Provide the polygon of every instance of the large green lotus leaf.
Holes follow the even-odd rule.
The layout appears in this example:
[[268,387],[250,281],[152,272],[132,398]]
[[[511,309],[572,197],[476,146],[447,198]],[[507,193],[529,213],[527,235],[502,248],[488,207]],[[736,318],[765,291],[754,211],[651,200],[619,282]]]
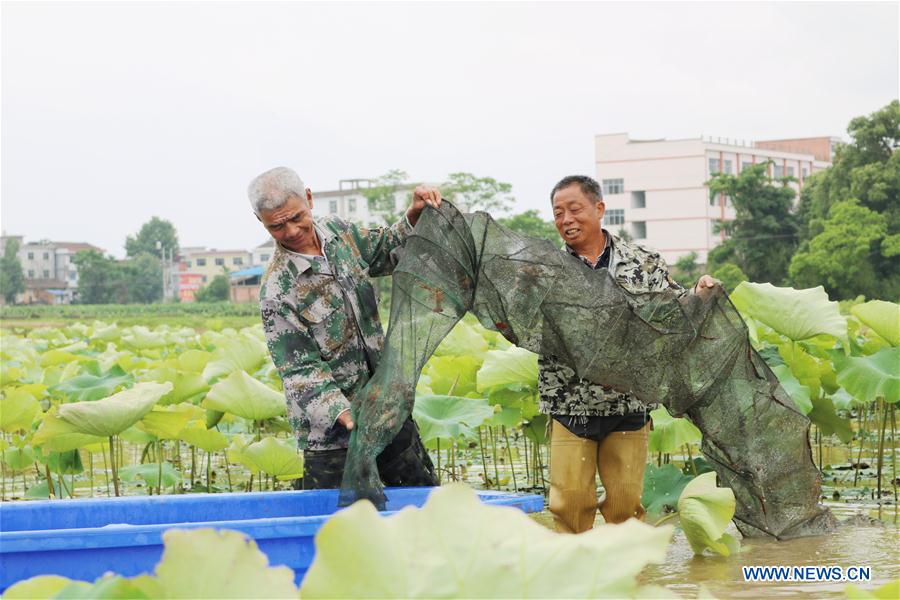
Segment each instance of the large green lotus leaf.
[[[141,428],[141,421],[118,434],[121,440],[144,446],[149,443],[158,441],[158,437],[148,432]],[[90,446],[84,448],[91,452]],[[104,444],[103,450],[106,449]]]
[[202,397],[210,388],[205,379],[198,373],[180,370],[169,367],[161,367],[147,372],[145,380],[161,382],[171,382],[174,389],[160,400],[160,404],[175,404],[190,400],[196,397]]
[[244,451],[251,442],[250,439],[242,435],[235,435],[232,439],[226,451],[226,458],[231,463],[242,465],[252,472],[261,471],[260,467],[254,463],[250,457],[246,455]]
[[686,444],[699,441],[703,438],[700,430],[687,419],[672,417],[665,408],[661,406],[650,413],[653,423],[653,429],[650,433],[648,440],[648,451],[653,452],[672,453]]
[[90,357],[83,355],[78,355],[60,350],[54,349],[46,352],[41,355],[40,364],[41,367],[46,367],[75,362],[81,362],[90,360]]
[[36,459],[34,451],[32,447],[27,445],[21,448],[13,447],[5,449],[2,454],[3,461],[9,469],[18,472],[33,467]]
[[121,342],[127,346],[139,350],[152,350],[165,348],[169,343],[164,333],[160,331],[152,331],[148,328],[143,326],[135,326],[126,329],[121,338]]
[[118,470],[118,474],[122,481],[131,482],[139,478],[144,480],[149,486],[156,487],[160,485],[160,470],[162,474],[162,485],[167,487],[177,484],[181,479],[181,474],[172,464],[164,461],[160,469],[159,463],[144,463],[123,467]]
[[254,336],[248,335],[238,335],[233,337],[223,339],[216,349],[212,359],[205,366],[202,374],[205,379],[210,382],[220,377],[228,375],[236,371],[254,372],[268,359],[268,352],[265,343]]
[[40,405],[37,399],[30,393],[20,388],[18,389],[9,388],[4,390],[4,396],[0,401],[0,429],[5,432],[12,432],[20,430],[30,431],[32,422],[40,410]]
[[504,407],[499,404],[493,405],[493,415],[484,423],[490,426],[494,427],[498,426],[515,427],[519,425],[523,419],[522,409],[515,407]]
[[791,397],[797,409],[804,414],[809,414],[812,409],[811,394],[809,387],[801,384],[786,365],[782,364],[771,368],[781,384]]
[[236,531],[205,529],[184,530],[170,529],[163,534],[164,550],[161,560],[156,567],[156,585],[155,596],[170,599],[194,599],[297,598],[297,589],[293,583],[294,573],[289,567],[269,567],[267,556],[260,551],[254,541]]
[[443,340],[435,351],[435,356],[470,356],[480,360],[489,348],[487,340],[475,330],[475,328],[464,321],[460,320]]
[[189,404],[178,404],[164,407],[157,405],[139,421],[138,427],[159,439],[180,439],[179,434],[192,420],[205,420],[205,412],[202,408]]
[[92,444],[106,442],[105,438],[80,432],[75,426],[57,416],[57,409],[52,409],[48,412],[44,413],[41,424],[33,438],[33,443],[41,446],[43,450],[61,452],[77,449]]
[[254,465],[264,472],[281,480],[302,478],[303,468],[302,461],[297,452],[296,448],[283,444],[272,437],[267,437],[259,441],[251,444],[243,449],[242,454]]
[[728,556],[737,549],[735,545],[737,541],[724,531],[734,515],[736,503],[732,489],[716,487],[716,472],[709,472],[698,476],[685,486],[677,503],[681,526],[695,554],[702,554],[706,547],[723,556]]
[[119,366],[115,365],[108,371],[100,375],[84,373],[67,380],[54,387],[52,391],[65,395],[71,401],[90,401],[108,397],[121,387],[129,385],[134,382],[134,378],[131,374],[127,373]]
[[201,374],[206,366],[212,358],[212,353],[201,350],[194,349],[190,349],[183,352],[177,357],[178,367],[181,370]]
[[515,387],[536,389],[538,376],[537,355],[519,347],[512,346],[505,350],[491,350],[486,353],[483,365],[477,375],[477,388],[479,392],[488,391],[500,387]]
[[429,386],[435,394],[443,395],[450,394],[464,396],[476,390],[476,375],[481,365],[481,361],[477,358],[469,356],[458,356],[446,355],[444,356],[433,356],[426,365],[422,372],[429,377]]
[[[3,594],[4,600],[45,600],[54,598],[59,591],[74,582],[64,577],[53,575],[42,575],[21,581],[8,588]],[[80,581],[86,588],[90,585]]]
[[809,388],[811,397],[819,396],[822,385],[820,362],[800,345],[792,341],[788,341],[778,346],[778,352],[791,372],[800,384]]
[[548,444],[547,428],[548,418],[546,414],[538,414],[531,418],[528,422],[522,425],[523,432],[533,443],[540,444]]
[[840,388],[833,394],[829,396],[836,410],[850,411],[856,408],[862,404],[861,402],[855,399],[844,389]]
[[204,427],[188,427],[181,430],[178,435],[178,438],[193,446],[197,447],[207,452],[216,452],[225,449],[228,445],[228,439],[221,433],[213,429],[207,429]]
[[[42,481],[28,488],[24,497],[28,499],[46,499],[50,497],[50,490],[46,480],[42,480]],[[54,492],[53,497],[58,498],[67,498],[71,497],[69,492],[65,486],[61,486],[57,479],[54,483]]]
[[487,419],[493,417],[494,409],[485,400],[443,395],[417,396],[413,410],[413,416],[417,423],[422,440],[426,442],[435,439],[455,439],[461,436],[467,438],[474,437],[473,429],[478,427]]
[[872,590],[865,590],[857,587],[851,584],[846,586],[845,590],[845,594],[848,600],[897,600],[900,596],[900,579],[897,579]]
[[91,339],[106,342],[115,342],[120,339],[122,333],[119,327],[115,324],[109,324],[99,321],[93,321],[92,326]]
[[879,398],[883,398],[887,403],[896,403],[900,397],[900,347],[884,349],[872,355],[863,357],[847,356],[838,351],[832,351],[831,355],[837,371],[837,380],[853,397],[862,402],[869,403]]
[[60,474],[71,475],[82,473],[84,469],[79,450],[72,450],[64,452],[51,452],[47,458],[46,463],[51,472]]
[[834,403],[830,397],[812,397],[812,409],[808,416],[812,422],[817,425],[823,435],[837,435],[840,440],[844,443],[849,443],[853,437],[853,433],[850,420],[837,414]]
[[672,530],[669,526],[655,528],[635,520],[618,525],[603,525],[580,535],[560,535],[545,528],[515,508],[484,505],[471,489],[459,483],[434,489],[423,508],[408,507],[389,517],[382,517],[369,502],[360,501],[330,518],[316,535],[316,555],[300,589],[303,599],[336,598],[631,598],[637,590],[636,576],[647,564],[663,562]]
[[671,464],[665,464],[659,467],[651,463],[646,465],[644,475],[642,497],[641,502],[650,518],[654,519],[665,511],[672,511],[676,509],[678,500],[685,486],[693,479]]
[[729,297],[742,315],[747,315],[768,326],[777,332],[795,341],[803,340],[821,334],[828,334],[843,340],[847,334],[847,319],[840,313],[838,303],[830,301],[822,286],[800,290],[788,287],[784,288],[774,286],[769,283],[742,282]]
[[878,300],[875,300],[853,306],[850,312],[876,333],[895,347],[900,346],[900,304]]
[[58,417],[72,426],[74,432],[98,436],[111,436],[119,433],[134,424],[150,411],[160,398],[172,389],[172,383],[141,382],[129,389],[117,393],[105,399],[61,405],[58,409]]
[[233,372],[224,379],[214,384],[201,404],[205,408],[233,414],[250,420],[259,421],[285,414],[286,410],[286,405],[284,396],[258,381],[254,379],[243,370],[238,370]]

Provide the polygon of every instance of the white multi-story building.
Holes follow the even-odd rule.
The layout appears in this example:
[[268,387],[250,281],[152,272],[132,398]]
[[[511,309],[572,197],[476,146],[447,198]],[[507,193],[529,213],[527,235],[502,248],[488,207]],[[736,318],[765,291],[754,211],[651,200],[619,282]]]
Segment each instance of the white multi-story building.
[[[313,215],[318,216],[335,215],[345,220],[356,222],[364,225],[381,224],[382,217],[374,214],[369,210],[368,201],[361,191],[372,186],[372,179],[347,179],[339,181],[339,186],[338,190],[318,191],[313,190]],[[395,193],[395,211],[400,212],[408,206],[413,185],[400,185]]]
[[93,250],[103,253],[102,249],[87,243],[79,242],[58,242],[46,240],[24,243],[22,236],[8,236],[4,234],[0,239],[0,243],[5,253],[5,242],[9,239],[14,239],[19,242],[18,258],[25,278],[26,291],[17,298],[17,302],[28,303],[43,303],[66,304],[72,302],[76,296],[78,284],[78,270],[72,259],[77,252],[84,250]]
[[627,133],[599,135],[595,137],[596,176],[602,186],[606,210],[603,226],[615,234],[624,228],[637,242],[657,249],[670,264],[689,252],[697,252],[699,264],[707,261],[707,252],[724,239],[724,233],[715,233],[715,221],[734,219],[734,210],[727,198],[711,197],[706,183],[717,173],[738,174],[748,166],[772,161],[768,168],[771,178],[790,176],[796,179],[791,186],[798,191],[812,173],[829,167],[837,139],[829,137],[749,142],[704,137],[679,140],[631,140]]

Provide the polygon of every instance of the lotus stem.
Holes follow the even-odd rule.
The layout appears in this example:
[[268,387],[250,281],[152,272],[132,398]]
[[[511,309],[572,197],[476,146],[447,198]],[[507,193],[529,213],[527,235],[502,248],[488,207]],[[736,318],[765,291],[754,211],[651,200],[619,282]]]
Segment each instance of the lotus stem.
[[191,446],[191,478],[190,487],[192,488],[194,487],[195,477],[196,455],[196,448],[193,446]]
[[681,515],[676,511],[665,516],[660,519],[653,524],[654,527],[658,527],[668,521],[678,518]]
[[115,448],[114,436],[109,436],[110,462],[112,469],[112,475],[114,488],[116,497],[120,497],[120,491],[117,473],[116,461]]
[[229,492],[233,492],[232,481],[230,472],[230,468],[227,455],[223,450],[223,455],[228,484]]
[[441,461],[440,442],[440,438],[436,438],[437,449],[436,450],[437,469],[438,479],[439,479],[438,484],[440,485],[442,481],[441,468]]
[[48,498],[51,499],[56,495],[51,476],[48,464],[45,464],[45,473],[46,479],[48,486]]
[[68,493],[70,497],[74,497],[73,494],[72,489],[69,488],[65,481],[64,475],[62,472],[58,472],[57,474],[60,484],[59,488],[61,497],[64,490]]
[[482,460],[483,476],[486,487],[491,488],[489,477],[487,471],[487,464],[485,452],[484,448],[484,444],[482,426],[478,427],[479,440],[479,444]]
[[509,465],[511,470],[514,487],[514,489],[517,493],[518,489],[515,472],[515,466],[513,461],[507,429],[505,425],[501,425],[501,429],[503,433],[506,445],[507,454],[509,459]]
[[689,443],[685,443],[685,447],[687,451],[688,459],[694,477],[698,476],[696,465],[693,459],[692,454]]
[[861,409],[861,416],[862,424],[859,430],[860,445],[859,449],[858,458],[855,470],[853,486],[856,486],[858,482],[860,471],[861,459],[865,442],[865,434],[868,423],[868,405],[863,405]]
[[896,421],[895,416],[896,404],[891,404],[890,408],[891,416],[891,449],[892,471],[892,484],[894,495],[895,512],[898,500],[897,483],[896,458],[897,445],[896,436]]
[[529,460],[529,451],[528,453],[529,442],[527,436],[523,435],[522,439],[524,446],[524,458],[526,481],[526,488],[531,488],[531,478],[532,472]]
[[496,439],[494,434],[493,427],[488,426],[488,431],[490,435],[493,463],[495,475],[495,482],[499,490],[500,480],[497,459]]
[[877,469],[877,497],[879,506],[881,506],[882,490],[882,475],[884,448],[884,441],[887,422],[887,412],[883,398],[878,398],[879,408],[882,414],[882,423],[880,431],[878,450]]
[[105,483],[106,481],[107,496],[110,498],[111,494],[109,482],[109,468],[107,463],[106,454],[105,450],[101,444],[101,452],[103,459]]
[[157,495],[162,495],[161,491],[162,485],[162,440],[157,440],[157,450],[158,476]]
[[94,497],[94,481],[93,458],[93,452],[88,452],[89,458],[89,463],[90,493],[90,497]]
[[210,478],[211,468],[211,459],[212,453],[207,451],[206,477],[206,484],[207,492],[210,492],[211,488],[211,482],[210,484],[211,476]]

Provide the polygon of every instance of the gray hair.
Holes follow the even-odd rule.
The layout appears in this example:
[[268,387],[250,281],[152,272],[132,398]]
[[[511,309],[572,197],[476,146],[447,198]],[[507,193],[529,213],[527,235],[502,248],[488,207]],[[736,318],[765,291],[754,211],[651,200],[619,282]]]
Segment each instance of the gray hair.
[[248,188],[248,196],[254,213],[259,216],[262,210],[272,210],[283,206],[291,197],[296,196],[302,199],[306,199],[306,188],[300,177],[292,170],[286,167],[276,167],[257,176],[250,184]]

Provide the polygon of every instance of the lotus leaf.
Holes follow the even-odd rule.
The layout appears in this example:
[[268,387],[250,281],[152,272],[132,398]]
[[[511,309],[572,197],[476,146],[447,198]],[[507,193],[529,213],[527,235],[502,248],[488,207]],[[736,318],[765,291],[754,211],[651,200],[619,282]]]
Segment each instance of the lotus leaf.
[[456,325],[444,339],[435,352],[435,356],[471,356],[481,361],[489,348],[487,340],[471,325],[462,320],[456,324]]
[[146,374],[145,379],[162,383],[170,381],[173,385],[173,390],[160,399],[160,404],[164,405],[198,401],[207,393],[210,388],[205,379],[198,373],[179,370],[168,367],[162,367],[150,371]]
[[429,377],[429,386],[435,394],[444,395],[451,393],[462,397],[476,390],[476,375],[482,363],[476,358],[469,356],[460,356],[446,355],[433,357],[422,371]]
[[455,439],[459,437],[471,438],[475,436],[473,429],[479,426],[494,415],[494,410],[485,400],[443,395],[418,396],[414,406],[413,416],[418,426],[423,442],[441,438],[446,439]]
[[202,374],[205,379],[210,382],[220,377],[231,374],[236,371],[252,372],[259,368],[269,357],[265,343],[253,335],[241,335],[236,337],[225,338],[219,342],[212,359],[206,364]]
[[[72,583],[72,580],[64,577],[53,575],[42,575],[21,581],[8,588],[3,594],[4,600],[41,600],[54,598],[58,592]],[[81,582],[85,588],[89,586],[87,583]]]
[[851,584],[846,586],[845,591],[848,600],[895,600],[900,597],[900,579],[897,579],[872,590],[865,590]]
[[505,350],[492,350],[487,352],[482,366],[478,373],[477,380],[477,391],[484,391],[503,387],[516,386],[537,389],[538,368],[537,363],[537,355],[527,350],[515,346],[511,346]]
[[35,455],[32,447],[27,445],[20,448],[15,446],[8,448],[3,451],[3,461],[12,471],[21,471],[33,466],[35,461]]
[[849,443],[853,437],[853,433],[849,419],[843,418],[836,413],[835,407],[833,401],[828,397],[811,398],[812,404],[812,409],[808,416],[812,422],[816,424],[824,435],[837,435],[840,440],[845,443]]
[[204,420],[206,411],[198,407],[190,404],[179,404],[165,407],[156,406],[142,418],[138,425],[143,430],[160,439],[179,439],[180,432],[193,420]]
[[201,374],[206,366],[212,358],[212,353],[195,349],[190,349],[181,353],[177,358],[178,366],[177,368],[184,371]]
[[0,429],[5,432],[12,432],[20,430],[30,431],[33,420],[41,409],[39,403],[31,393],[20,388],[4,390],[4,396],[0,401]]
[[161,469],[159,463],[144,463],[123,467],[118,470],[118,475],[122,481],[131,482],[138,478],[143,479],[150,487],[158,487],[160,484],[160,470],[162,474],[162,486],[171,486],[181,481],[182,475],[175,467],[168,462],[163,462]]
[[134,382],[134,378],[131,374],[127,373],[119,366],[115,365],[108,371],[101,374],[83,373],[66,380],[54,387],[53,391],[65,395],[70,401],[90,401],[108,397],[121,387],[130,385]]
[[238,370],[233,372],[224,379],[213,385],[206,397],[200,404],[205,408],[233,414],[250,420],[259,421],[285,414],[286,408],[284,396],[251,377],[244,370]]
[[171,383],[142,382],[127,390],[120,392],[105,399],[61,405],[58,409],[58,418],[70,426],[70,432],[108,437],[120,433],[138,421],[151,410],[161,397],[173,389]]
[[290,447],[278,441],[272,437],[267,437],[246,447],[241,452],[241,456],[247,459],[260,470],[280,480],[296,479],[302,477],[303,469],[302,461],[295,447]]
[[90,444],[106,442],[105,438],[87,434],[76,431],[71,424],[57,416],[58,409],[55,408],[44,414],[42,422],[33,439],[33,443],[41,446],[44,451],[54,451],[61,452],[80,448]]
[[696,426],[687,419],[671,417],[665,407],[661,406],[650,413],[653,424],[653,429],[650,433],[648,440],[648,451],[654,452],[670,453],[689,443],[696,442],[702,440],[702,434]]
[[548,418],[546,414],[539,414],[531,418],[527,423],[523,425],[523,432],[533,443],[540,444],[548,444],[547,428]]
[[741,314],[753,318],[792,340],[799,341],[821,334],[828,334],[843,340],[847,334],[847,322],[845,317],[840,314],[838,303],[830,301],[822,286],[800,290],[788,287],[784,288],[774,286],[769,283],[759,283],[742,282],[729,297]]
[[75,362],[90,360],[90,358],[83,355],[79,355],[59,350],[49,350],[41,355],[40,364],[41,367],[46,367]]
[[724,532],[734,515],[736,504],[734,494],[730,488],[720,488],[716,486],[716,472],[709,472],[698,476],[686,485],[677,503],[681,525],[695,554],[702,554],[706,547],[723,556],[728,556],[739,548],[737,540]]
[[[50,490],[46,480],[41,481],[41,482],[29,487],[25,494],[25,498],[32,499],[45,499],[50,497]],[[54,496],[60,498],[69,498],[70,496],[69,492],[65,486],[60,486],[57,482],[54,485]]]
[[540,525],[515,508],[483,505],[472,490],[459,483],[435,489],[422,509],[409,507],[390,517],[381,517],[369,502],[359,502],[329,518],[316,537],[316,555],[302,585],[301,596],[306,599],[323,598],[572,598],[631,597],[637,590],[636,575],[649,563],[663,562],[672,527],[655,528],[633,520],[620,525],[604,525],[580,535],[559,535]]
[[846,356],[837,351],[830,353],[837,369],[837,381],[842,386],[856,399],[865,403],[870,403],[881,397],[888,403],[896,403],[900,398],[900,347],[884,349],[872,355],[862,357]]
[[73,450],[62,452],[51,452],[47,458],[46,463],[49,469],[54,473],[68,475],[78,474],[84,472],[84,469],[80,454],[78,450]]
[[810,388],[801,384],[786,365],[783,364],[772,367],[772,370],[778,378],[782,386],[788,393],[799,411],[805,414],[809,414],[812,408]]
[[881,337],[895,347],[900,346],[900,304],[878,300],[875,300],[853,306],[850,312]]
[[225,449],[228,445],[228,440],[224,435],[214,429],[207,429],[204,427],[188,427],[181,430],[178,435],[178,438],[193,446],[197,447],[207,452],[216,452]]
[[127,329],[121,337],[122,344],[138,350],[149,350],[165,348],[169,343],[162,331],[152,331],[148,328],[143,326],[135,326]]
[[642,503],[649,517],[654,518],[667,510],[674,511],[682,491],[692,478],[686,475],[672,464],[665,464],[659,467],[651,463],[646,465],[643,482]]

